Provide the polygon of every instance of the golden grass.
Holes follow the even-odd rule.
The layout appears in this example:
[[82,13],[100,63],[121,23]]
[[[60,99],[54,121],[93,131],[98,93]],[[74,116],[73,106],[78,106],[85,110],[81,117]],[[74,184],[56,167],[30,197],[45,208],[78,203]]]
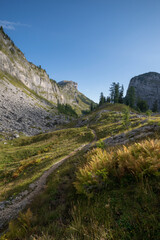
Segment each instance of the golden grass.
[[112,182],[121,183],[121,180],[127,179],[128,185],[132,181],[139,181],[147,177],[155,176],[159,176],[160,166],[160,140],[156,139],[157,140],[146,140],[140,143],[136,143],[128,147],[124,146],[120,149],[113,151],[108,152],[99,148],[94,149],[87,153],[86,157],[88,162],[84,167],[81,167],[77,173],[77,179],[75,183],[74,183],[78,193],[90,194],[93,189],[101,187],[106,186]]
[[15,195],[27,188],[29,184],[34,181],[43,174],[43,172],[50,168],[53,164],[61,159],[83,144],[91,141],[95,138],[91,130],[85,127],[81,128],[59,130],[55,132],[51,133],[43,134],[32,137],[23,137],[10,142],[6,145],[0,144],[0,200],[4,200],[10,196]]

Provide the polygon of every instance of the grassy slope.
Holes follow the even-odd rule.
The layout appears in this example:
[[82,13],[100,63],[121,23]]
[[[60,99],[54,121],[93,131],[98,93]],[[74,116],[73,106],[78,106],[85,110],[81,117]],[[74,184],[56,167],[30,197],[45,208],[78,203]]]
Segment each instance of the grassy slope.
[[[30,207],[31,211],[29,210],[19,216],[18,220],[14,221],[10,223],[10,232],[0,239],[63,239],[88,240],[93,239],[97,240],[108,239],[155,239],[159,240],[160,225],[159,190],[160,192],[159,177],[160,142],[158,132],[157,137],[157,144],[153,143],[156,147],[150,150],[150,141],[137,145],[133,145],[128,148],[112,149],[112,153],[108,148],[107,153],[110,160],[110,168],[112,171],[118,158],[120,168],[119,175],[114,175],[115,170],[107,175],[108,169],[106,153],[100,150],[93,150],[86,154],[82,151],[73,156],[49,177],[46,190],[36,199]],[[129,167],[128,170],[122,168],[123,164],[120,164],[123,159],[131,159],[131,163],[135,167],[138,162],[145,163],[148,159],[150,164],[144,164],[146,167],[139,167],[139,173],[133,174],[133,169]],[[105,133],[107,136],[112,127],[105,119],[107,118],[102,116],[98,126],[102,125],[103,131],[108,123]],[[90,118],[90,126],[94,127],[96,116],[94,112],[86,118]],[[93,161],[94,167],[90,168],[87,161]],[[79,174],[83,165],[84,175]],[[122,131],[127,130],[123,125]],[[99,152],[95,158],[95,151]],[[101,164],[103,158],[105,165]],[[149,165],[150,171],[146,170]],[[99,131],[95,128],[96,131],[99,135]],[[91,169],[96,169],[95,173]],[[79,190],[84,188],[84,192]],[[119,115],[117,112],[117,120]],[[143,118],[138,121],[144,120]]]
[[88,125],[94,130],[95,130],[97,137],[97,139],[100,139],[112,136],[113,135],[124,132],[126,130],[132,129],[146,124],[145,119],[147,118],[145,117],[141,117],[140,119],[136,112],[132,112],[130,116],[130,123],[128,127],[124,126],[123,121],[123,111],[126,107],[125,105],[121,104],[114,104],[116,105],[110,104],[104,104],[103,106],[95,110],[90,114],[86,115],[83,119],[84,121],[88,119]]
[[23,137],[15,141],[11,141],[5,146],[2,142],[0,145],[0,183],[0,198],[1,200],[5,199],[14,194],[15,195],[24,189],[47,169],[55,162],[61,159],[72,151],[80,146],[84,143],[90,142],[94,138],[93,134],[90,130],[85,127],[81,128],[61,130],[51,133],[44,134],[38,135],[34,137]]

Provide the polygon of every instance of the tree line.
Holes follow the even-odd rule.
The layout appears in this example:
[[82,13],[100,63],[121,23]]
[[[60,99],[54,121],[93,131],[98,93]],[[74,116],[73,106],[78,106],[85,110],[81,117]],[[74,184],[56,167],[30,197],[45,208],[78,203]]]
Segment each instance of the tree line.
[[105,97],[103,94],[103,92],[101,92],[100,96],[99,105],[101,105],[105,103],[105,102],[110,103],[124,103],[123,95],[124,93],[124,89],[123,85],[120,86],[119,82],[117,83],[113,82],[110,87],[109,92],[110,90],[110,96]]
[[[119,103],[127,105],[134,109],[138,111],[145,112],[149,109],[149,107],[146,101],[140,98],[141,97],[136,98],[135,90],[134,86],[129,87],[126,97],[123,96],[124,92],[124,88],[119,82],[117,83],[113,82],[110,87],[109,89],[110,95],[106,97],[104,96],[103,92],[100,93],[99,104],[96,106],[100,106],[104,104],[105,103],[109,103],[114,104]],[[156,99],[155,102],[154,102],[151,110],[154,112],[157,112],[158,110],[158,103]],[[95,105],[94,107],[92,103],[91,105],[91,111],[95,109]]]

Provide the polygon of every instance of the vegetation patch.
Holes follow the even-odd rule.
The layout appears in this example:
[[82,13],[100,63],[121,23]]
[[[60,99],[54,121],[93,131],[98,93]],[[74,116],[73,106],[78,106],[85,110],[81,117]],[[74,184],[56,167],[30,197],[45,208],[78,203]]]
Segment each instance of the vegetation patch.
[[70,129],[61,130],[51,133],[46,134],[42,134],[32,137],[22,137],[13,141],[11,141],[5,146],[2,142],[0,145],[0,183],[0,200],[6,199],[10,196],[18,194],[19,192],[23,190],[32,182],[42,175],[43,172],[51,167],[54,163],[58,161],[83,144],[92,141],[94,138],[93,132],[85,127],[84,128]]
[[[160,227],[159,223],[160,217],[160,213],[159,203],[160,199],[159,191],[160,187],[159,182],[159,153],[160,141],[155,139],[150,141],[146,140],[136,144],[131,145],[127,148],[120,148],[115,151],[107,151],[101,148],[93,149],[86,154],[82,151],[78,153],[61,166],[49,177],[46,190],[33,202],[29,210],[20,215],[18,219],[10,224],[10,231],[1,239],[39,239],[62,240],[66,239],[87,240],[91,239],[96,240],[108,239],[110,240],[129,239],[139,240],[144,239],[152,239],[159,240]],[[27,217],[28,220],[28,231],[22,230]],[[88,188],[93,185],[97,188]],[[108,183],[104,186],[102,182]]]
[[90,151],[87,155],[87,161],[90,162],[78,171],[77,176],[77,181],[74,183],[78,193],[84,193],[85,195],[92,196],[94,191],[99,189],[117,186],[118,185],[129,185],[134,182],[144,181],[146,178],[155,177],[160,178],[160,140],[146,140],[141,143],[136,143],[128,147],[124,146],[120,149],[116,151],[112,151],[108,152],[99,148],[94,149]]
[[78,116],[75,110],[68,104],[58,104],[57,106],[59,113],[62,113],[73,117],[77,117]]

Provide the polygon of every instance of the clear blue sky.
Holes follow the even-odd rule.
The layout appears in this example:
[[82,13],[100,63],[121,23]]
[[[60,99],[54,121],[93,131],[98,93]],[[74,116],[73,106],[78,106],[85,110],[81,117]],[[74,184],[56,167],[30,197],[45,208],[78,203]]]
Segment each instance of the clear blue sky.
[[103,92],[105,96],[109,94],[109,87],[112,82],[119,82],[124,85],[126,91],[129,81],[133,76],[150,71],[160,72],[160,0],[25,0],[0,0],[0,25],[3,25],[5,31],[22,51],[28,60],[45,68],[50,77],[57,81],[66,80],[72,80],[78,83],[78,89],[90,98],[98,103],[100,92]]

